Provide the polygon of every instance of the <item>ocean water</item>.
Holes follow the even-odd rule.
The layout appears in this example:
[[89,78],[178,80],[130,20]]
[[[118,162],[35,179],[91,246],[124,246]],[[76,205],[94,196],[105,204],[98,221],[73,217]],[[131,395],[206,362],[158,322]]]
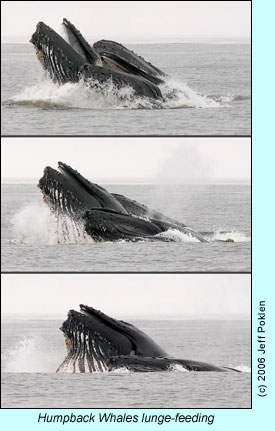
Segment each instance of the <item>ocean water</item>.
[[128,47],[167,73],[170,77],[161,88],[166,100],[169,93],[174,92],[176,96],[156,105],[139,98],[132,99],[130,89],[116,90],[110,85],[105,88],[104,93],[89,89],[80,84],[67,84],[63,86],[57,86],[48,79],[37,60],[31,44],[2,44],[2,134],[7,135],[160,135],[250,135],[251,101],[251,65],[250,44],[225,44],[171,43],[169,44],[149,44],[129,45]]
[[58,330],[63,319],[59,320],[40,320],[6,321],[2,322],[1,352],[1,407],[26,408],[110,408],[114,407],[125,408],[249,408],[251,403],[251,368],[250,324],[249,320],[208,320],[164,321],[141,320],[130,322],[136,325],[150,336],[174,357],[198,360],[221,366],[231,366],[244,372],[240,373],[230,372],[223,373],[215,372],[188,372],[180,367],[170,372],[142,373],[131,373],[122,369],[112,373],[80,374],[54,373],[66,355],[66,351],[63,334]]
[[[220,184],[164,186],[142,185],[109,185],[103,186],[109,191],[123,194],[188,225],[198,232],[202,232],[210,239],[210,243],[201,243],[177,231],[170,231],[163,234],[176,242],[144,241],[133,243],[121,241],[97,243],[84,236],[76,237],[74,232],[65,239],[54,217],[42,200],[41,192],[35,185],[11,184],[2,186],[2,271],[26,271],[119,272],[164,272],[190,272],[194,271],[219,272],[249,272],[251,268],[251,193],[250,185],[238,184]],[[230,238],[235,242],[216,242]]]

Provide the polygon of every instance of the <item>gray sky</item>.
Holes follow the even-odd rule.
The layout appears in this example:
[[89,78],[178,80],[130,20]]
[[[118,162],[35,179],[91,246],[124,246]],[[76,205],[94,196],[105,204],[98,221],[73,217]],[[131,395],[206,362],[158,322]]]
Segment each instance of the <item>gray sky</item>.
[[217,37],[228,38],[250,38],[250,1],[161,1],[157,2],[151,1],[93,1],[89,2],[85,1],[2,1],[1,5],[2,13],[2,32],[3,42],[28,42],[38,21],[43,21],[60,33],[62,19],[65,17],[73,22],[88,39],[95,40],[104,38],[117,39],[123,42],[131,41],[157,39],[161,41],[171,38],[178,39],[192,37],[198,38],[203,37],[213,38]]
[[27,314],[50,315],[60,316],[65,318],[68,310],[73,308],[77,310],[80,303],[92,306],[114,317],[178,318],[183,319],[190,317],[219,317],[250,317],[250,275],[244,274],[186,275],[168,274],[135,274],[131,275],[125,274],[84,274],[64,274],[60,275],[38,274],[26,275],[2,275],[1,298],[1,305],[2,315],[10,314],[17,315]]
[[223,178],[230,180],[250,181],[251,156],[250,139],[246,138],[80,138],[2,138],[2,182],[13,182],[15,178],[32,178],[31,182],[36,182],[42,175],[44,167],[49,165],[57,169],[57,162],[62,161],[70,165],[92,181],[97,181],[101,183],[132,183],[147,182],[156,184],[196,182],[212,179],[219,182]]

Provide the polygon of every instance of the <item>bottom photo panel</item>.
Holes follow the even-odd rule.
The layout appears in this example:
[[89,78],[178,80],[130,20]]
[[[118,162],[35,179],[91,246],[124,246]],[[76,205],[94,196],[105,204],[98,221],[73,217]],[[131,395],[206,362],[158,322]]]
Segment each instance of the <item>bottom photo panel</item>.
[[41,274],[24,275],[11,274],[2,276],[1,301],[1,408],[224,408],[251,408],[251,276],[247,274]]

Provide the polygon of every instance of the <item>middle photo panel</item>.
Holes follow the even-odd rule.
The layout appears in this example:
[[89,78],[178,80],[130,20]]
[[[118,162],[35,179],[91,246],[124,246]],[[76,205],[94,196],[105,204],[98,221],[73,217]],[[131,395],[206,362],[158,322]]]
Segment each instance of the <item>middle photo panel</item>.
[[2,143],[2,214],[3,220],[2,243],[2,271],[7,272],[215,272],[251,272],[251,143],[249,138],[60,138],[5,138]]

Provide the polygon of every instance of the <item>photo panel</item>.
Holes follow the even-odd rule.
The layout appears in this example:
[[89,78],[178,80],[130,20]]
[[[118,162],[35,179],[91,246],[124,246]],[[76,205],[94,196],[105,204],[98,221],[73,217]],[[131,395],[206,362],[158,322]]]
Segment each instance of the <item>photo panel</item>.
[[106,409],[123,408],[163,408],[188,409],[210,408],[251,408],[251,276],[247,274],[132,274],[7,274],[2,276],[1,302],[2,348],[2,408],[102,408]]
[[107,136],[202,136],[251,136],[251,1],[162,1],[157,3],[136,1],[120,2],[99,1],[57,2],[34,2],[2,2],[1,8],[3,17],[2,36],[2,134],[6,136]]
[[2,271],[7,272],[251,272],[251,142],[248,138],[41,138],[4,138],[2,144]]

